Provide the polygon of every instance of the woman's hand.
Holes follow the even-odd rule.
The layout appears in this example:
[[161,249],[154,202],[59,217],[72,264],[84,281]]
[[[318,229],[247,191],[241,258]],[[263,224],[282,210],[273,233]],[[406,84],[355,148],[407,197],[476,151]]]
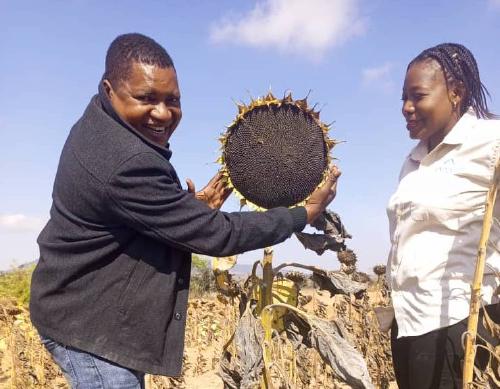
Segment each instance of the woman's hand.
[[192,180],[188,178],[186,181],[188,188],[188,192],[194,194],[197,199],[202,201],[206,203],[210,208],[216,209],[220,208],[231,193],[232,189],[227,186],[227,182],[223,175],[219,171],[200,192],[195,192],[195,186]]
[[337,180],[341,173],[339,169],[334,165],[329,170],[328,177],[324,184],[313,192],[307,201],[306,200],[305,208],[307,212],[307,223],[310,224],[322,213],[330,202],[335,198],[337,185]]

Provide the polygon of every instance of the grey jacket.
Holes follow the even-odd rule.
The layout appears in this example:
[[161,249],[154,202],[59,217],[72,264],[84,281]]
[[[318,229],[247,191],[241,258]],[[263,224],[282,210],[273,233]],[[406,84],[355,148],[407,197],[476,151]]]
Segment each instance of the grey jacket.
[[294,209],[276,208],[266,212],[227,213],[211,209],[181,188],[175,169],[169,162],[171,151],[153,144],[117,116],[100,86],[100,94],[93,97],[85,112],[72,129],[63,149],[53,189],[53,202],[49,221],[39,236],[40,258],[32,278],[30,310],[33,323],[40,333],[60,343],[92,353],[126,367],[148,373],[176,376],[181,373],[186,313],[192,252],[214,256],[226,256],[275,244],[283,241],[296,231],[302,230],[306,222],[306,209],[299,207]]

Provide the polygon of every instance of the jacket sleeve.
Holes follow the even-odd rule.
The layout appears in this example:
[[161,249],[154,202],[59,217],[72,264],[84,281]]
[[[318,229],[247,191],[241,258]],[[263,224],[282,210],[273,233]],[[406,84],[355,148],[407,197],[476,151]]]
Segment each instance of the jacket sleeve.
[[177,180],[175,171],[168,161],[153,153],[142,153],[134,156],[122,164],[110,178],[106,186],[110,202],[111,211],[120,221],[138,232],[183,250],[213,256],[226,256],[265,247],[279,243],[290,237],[292,233],[303,229],[306,223],[306,210],[302,207],[291,209],[280,207],[264,212],[239,212],[229,213],[211,209],[204,203],[196,199],[194,195],[183,190]]

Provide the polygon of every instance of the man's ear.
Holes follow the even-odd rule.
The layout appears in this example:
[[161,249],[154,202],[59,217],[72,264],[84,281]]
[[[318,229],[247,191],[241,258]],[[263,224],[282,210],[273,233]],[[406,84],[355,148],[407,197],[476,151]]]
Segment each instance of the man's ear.
[[103,86],[107,96],[111,99],[112,96],[114,92],[111,83],[106,79],[102,80]]

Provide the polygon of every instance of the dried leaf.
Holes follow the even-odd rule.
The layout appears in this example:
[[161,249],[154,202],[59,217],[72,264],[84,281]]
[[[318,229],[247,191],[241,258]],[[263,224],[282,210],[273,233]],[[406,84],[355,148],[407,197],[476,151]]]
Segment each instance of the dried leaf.
[[253,315],[249,306],[248,306],[241,318],[235,334],[235,341],[241,368],[240,373],[242,377],[241,385],[241,389],[249,389],[259,384],[264,365],[261,345],[263,338],[263,331],[260,322]]
[[313,234],[300,232],[296,233],[296,236],[306,249],[310,249],[321,255],[327,250],[337,251],[345,249],[345,239],[350,239],[352,237],[345,228],[338,214],[331,211],[324,211],[314,222],[312,226],[318,230],[323,232],[323,234]]
[[224,389],[239,389],[241,381],[241,376],[236,369],[232,368],[231,364],[233,356],[229,351],[225,350],[221,358],[219,368],[220,366],[219,372],[218,372],[224,384]]
[[284,303],[296,307],[298,299],[298,289],[296,285],[292,280],[286,279],[278,279],[273,282],[272,291],[273,299],[273,303]]
[[324,234],[297,232],[295,234],[304,247],[311,250],[315,252],[319,255],[321,255],[327,250],[338,251],[346,247],[342,238],[339,242],[337,237]]
[[[288,279],[278,279],[273,282],[272,293],[273,303],[282,303],[290,305],[296,307],[298,303],[298,289],[295,283]],[[287,311],[287,309],[283,307],[278,307],[272,310],[272,328],[280,331],[284,330],[284,324],[282,318]]]
[[313,222],[312,226],[318,230],[323,232],[331,236],[338,237],[337,239],[341,240],[353,238],[347,231],[341,220],[340,216],[336,213],[328,210],[326,210]]
[[235,254],[234,256],[224,257],[217,257],[212,259],[212,268],[215,272],[215,270],[222,271],[220,272],[229,270],[234,267],[237,262],[237,257]]
[[366,363],[361,354],[355,350],[353,346],[340,335],[336,323],[309,316],[307,320],[299,318],[295,313],[291,312],[286,316],[287,331],[287,335],[292,343],[297,347],[300,340],[306,346],[315,348],[322,358],[324,362],[330,365],[336,375],[344,382],[354,388],[375,388],[370,379]]
[[238,284],[232,280],[231,274],[227,271],[222,271],[214,270],[215,282],[217,290],[222,294],[229,297],[234,297],[238,295],[240,291]]
[[227,350],[222,355],[219,373],[224,383],[224,387],[230,389],[236,388],[247,389],[252,389],[259,385],[260,379],[263,372],[264,364],[261,345],[263,340],[263,330],[260,322],[253,316],[251,308],[248,304],[240,320],[234,336],[236,348],[236,354],[234,355]]
[[343,338],[339,335],[331,323],[320,319],[312,318],[310,322],[312,326],[310,337],[313,347],[317,349],[324,361],[330,365],[339,376],[348,384],[355,388],[374,388],[370,378],[366,364],[362,356]]
[[483,309],[484,316],[483,317],[483,325],[488,331],[495,339],[500,339],[500,324],[495,323],[491,318],[486,309]]
[[311,279],[317,284],[320,289],[329,291],[332,296],[336,294],[355,294],[359,292],[367,289],[368,284],[355,281],[351,279],[346,275],[340,272],[332,271],[328,272],[324,270],[318,269],[312,273]]
[[388,332],[391,328],[391,326],[395,316],[394,312],[394,308],[391,306],[378,306],[373,308],[381,332]]
[[307,321],[292,312],[288,312],[288,314],[284,316],[285,328],[286,333],[288,340],[293,344],[295,351],[303,347],[312,348],[308,334],[311,328]]

